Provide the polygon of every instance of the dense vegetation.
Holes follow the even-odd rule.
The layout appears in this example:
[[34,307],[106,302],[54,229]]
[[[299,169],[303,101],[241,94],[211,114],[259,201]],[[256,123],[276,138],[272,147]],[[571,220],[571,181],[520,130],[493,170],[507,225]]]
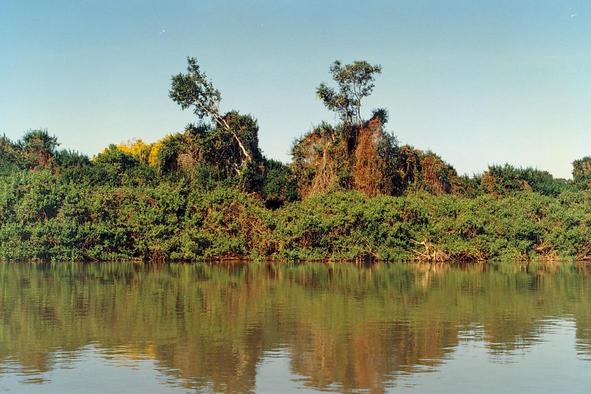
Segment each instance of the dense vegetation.
[[293,162],[288,165],[265,157],[258,146],[258,125],[255,118],[235,111],[219,112],[221,96],[193,59],[189,59],[187,72],[173,77],[169,96],[184,109],[192,109],[200,122],[188,125],[183,132],[165,136],[162,140],[149,144],[139,140],[107,147],[92,159],[72,151],[58,149],[58,141],[45,130],[28,131],[19,142],[0,137],[0,258],[12,260],[87,260],[140,259],[155,261],[239,257],[289,259],[320,259],[388,260],[412,258],[430,261],[456,260],[479,261],[502,257],[591,259],[591,156],[573,162],[573,180],[554,179],[549,172],[507,165],[490,167],[485,173],[471,177],[458,175],[454,168],[434,153],[399,145],[395,137],[386,131],[387,111],[376,109],[369,120],[362,120],[361,102],[373,89],[374,78],[382,68],[359,61],[345,66],[336,61],[330,69],[337,88],[321,84],[316,92],[327,107],[337,113],[341,121],[335,125],[322,123],[293,144]]

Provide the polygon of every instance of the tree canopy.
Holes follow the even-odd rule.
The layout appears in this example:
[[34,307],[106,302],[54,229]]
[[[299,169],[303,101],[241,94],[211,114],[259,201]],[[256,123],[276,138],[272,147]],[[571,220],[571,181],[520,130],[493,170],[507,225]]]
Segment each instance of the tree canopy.
[[344,65],[337,59],[330,67],[330,72],[338,87],[337,89],[330,87],[323,82],[318,86],[316,91],[317,95],[323,102],[328,109],[336,112],[345,124],[358,124],[362,122],[361,107],[361,100],[372,93],[374,86],[375,75],[381,73],[382,69],[381,65],[372,65],[365,61],[359,60],[352,63]]
[[200,119],[208,118],[214,121],[225,130],[230,133],[238,145],[246,163],[252,161],[252,155],[246,148],[241,138],[230,126],[224,116],[220,115],[219,108],[221,97],[220,92],[214,87],[212,82],[208,79],[205,73],[201,70],[196,58],[188,57],[187,74],[180,73],[172,77],[172,82],[169,94],[171,99],[181,106],[182,110],[193,107],[193,112]]

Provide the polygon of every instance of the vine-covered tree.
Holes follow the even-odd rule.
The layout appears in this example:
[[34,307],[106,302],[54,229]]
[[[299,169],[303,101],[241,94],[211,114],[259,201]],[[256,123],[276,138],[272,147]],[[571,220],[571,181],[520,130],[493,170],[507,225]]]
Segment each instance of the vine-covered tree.
[[370,95],[373,90],[374,86],[375,75],[381,73],[382,69],[380,65],[372,65],[365,61],[355,61],[350,64],[342,65],[340,61],[336,60],[330,67],[330,72],[338,87],[337,89],[327,86],[324,82],[319,85],[316,92],[318,96],[329,110],[335,111],[346,125],[359,124],[362,122],[361,111],[361,103],[362,99]]
[[172,77],[172,84],[169,93],[171,99],[181,106],[183,110],[192,107],[194,113],[200,119],[208,118],[216,123],[223,129],[229,133],[236,142],[246,163],[252,161],[252,155],[247,148],[241,137],[230,125],[225,116],[221,115],[219,110],[219,106],[221,99],[221,94],[213,85],[204,72],[200,68],[196,59],[192,57],[187,58],[188,65],[186,74],[180,73]]

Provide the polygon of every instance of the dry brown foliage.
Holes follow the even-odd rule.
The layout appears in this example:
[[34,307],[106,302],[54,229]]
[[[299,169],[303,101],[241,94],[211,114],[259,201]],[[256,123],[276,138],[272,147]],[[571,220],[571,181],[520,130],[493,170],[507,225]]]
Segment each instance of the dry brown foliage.
[[387,163],[384,157],[379,154],[379,146],[384,137],[383,127],[379,119],[374,117],[365,125],[359,129],[358,137],[354,155],[353,180],[355,189],[371,197],[381,193],[387,194],[391,194],[392,190],[391,184],[392,180],[387,175]]
[[299,194],[304,197],[324,192],[338,186],[355,189],[369,196],[374,196],[378,194],[392,194],[392,175],[388,173],[387,158],[379,149],[387,142],[381,119],[376,116],[360,126],[351,126],[345,129],[337,129],[324,125],[312,131],[298,142],[294,147],[293,152],[294,159],[292,167],[298,179]]
[[397,168],[403,189],[413,188],[419,190],[424,190],[436,195],[454,193],[456,188],[458,178],[455,169],[435,154],[431,152],[424,152],[409,145],[405,145],[399,148]]

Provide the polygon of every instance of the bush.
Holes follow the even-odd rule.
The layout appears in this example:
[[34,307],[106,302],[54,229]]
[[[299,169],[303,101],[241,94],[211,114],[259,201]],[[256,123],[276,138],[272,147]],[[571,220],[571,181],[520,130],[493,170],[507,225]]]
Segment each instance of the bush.
[[[246,194],[231,186],[201,188],[192,179],[160,180],[157,184],[133,185],[101,183],[76,183],[61,175],[46,171],[20,170],[0,177],[0,258],[20,260],[52,260],[169,259],[192,260],[227,257],[258,257],[307,260],[313,259],[392,260],[402,259],[479,261],[504,257],[521,258],[557,258],[561,256],[591,259],[591,192],[566,192],[554,197],[528,192],[519,192],[503,198],[487,195],[470,198],[451,195],[435,196],[424,192],[400,197],[380,196],[370,198],[355,191],[324,193],[302,201],[288,202],[282,207],[269,210],[257,196]],[[279,165],[276,170],[285,175],[285,169]]]
[[517,168],[505,163],[503,166],[490,166],[482,178],[482,185],[484,190],[489,193],[496,195],[504,195],[515,192],[522,191],[531,191],[542,194],[555,197],[570,187],[569,183],[565,180],[561,179],[554,179],[550,173],[531,168]]
[[[225,164],[188,159],[200,157],[195,141],[217,137],[208,130],[193,131],[164,138],[158,147],[158,167],[112,145],[91,160],[75,152],[55,150],[56,142],[44,132],[31,133],[18,144],[0,137],[0,260],[91,260],[133,259],[160,261],[164,259],[181,260],[248,257],[305,260],[395,260],[399,259],[480,261],[507,257],[523,259],[540,258],[556,259],[562,256],[591,260],[591,190],[576,190],[569,182],[554,179],[544,171],[494,166],[480,178],[457,177],[454,170],[435,155],[403,147],[395,151],[404,155],[399,179],[406,193],[398,197],[369,193],[379,184],[359,181],[367,180],[376,168],[363,158],[384,154],[367,145],[354,155],[352,174],[334,167],[335,186],[298,202],[298,183],[292,167],[260,157],[240,167],[240,175],[228,176]],[[314,138],[298,148],[309,147],[340,131],[329,127],[314,133]],[[257,124],[250,117],[237,116],[232,120],[251,132]],[[576,182],[585,182],[587,168],[584,160],[575,165]],[[306,177],[306,165],[295,165],[297,175]],[[256,135],[244,139],[254,146]],[[304,184],[319,175],[314,170]],[[355,186],[362,191],[341,190]]]
[[582,190],[591,189],[591,157],[584,157],[583,159],[577,160],[573,162],[573,169],[572,173],[574,182],[577,188]]
[[277,208],[284,205],[285,203],[294,201],[298,199],[297,184],[295,177],[288,166],[278,161],[272,160],[265,160],[265,175],[261,192],[263,198],[267,207],[272,208]]

